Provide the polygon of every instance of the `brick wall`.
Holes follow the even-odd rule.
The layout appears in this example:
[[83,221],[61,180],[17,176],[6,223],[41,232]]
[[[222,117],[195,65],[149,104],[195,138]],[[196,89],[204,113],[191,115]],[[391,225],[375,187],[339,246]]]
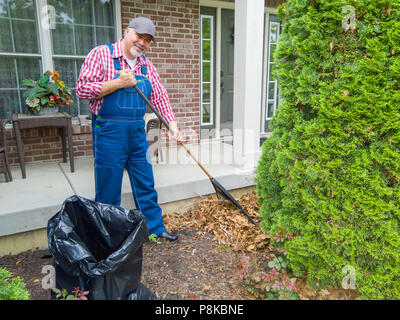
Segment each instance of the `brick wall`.
[[[62,155],[61,128],[47,127],[43,128],[40,128],[21,130],[21,137],[24,144],[24,162],[32,162],[58,160],[62,159]],[[92,138],[90,125],[84,124],[73,124],[73,148],[75,157],[90,156],[93,154],[92,149]],[[10,129],[6,129],[6,136],[9,160],[11,165],[19,165],[19,160],[14,130]]]

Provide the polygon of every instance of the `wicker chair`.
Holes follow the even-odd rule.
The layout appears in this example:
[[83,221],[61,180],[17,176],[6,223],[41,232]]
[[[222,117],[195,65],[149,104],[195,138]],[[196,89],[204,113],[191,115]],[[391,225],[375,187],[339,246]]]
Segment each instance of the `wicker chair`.
[[161,148],[161,121],[157,118],[153,119],[151,119],[147,122],[146,129],[146,134],[149,146],[149,147],[152,146],[152,150],[155,146],[154,152],[154,156],[156,156],[156,161],[158,164],[160,156],[162,162],[163,160]]
[[10,120],[6,119],[0,119],[0,153],[1,163],[0,172],[4,172],[6,182],[8,182],[12,181],[12,176],[10,166],[8,159],[7,148],[6,138],[5,131],[5,127],[8,122],[10,122]]

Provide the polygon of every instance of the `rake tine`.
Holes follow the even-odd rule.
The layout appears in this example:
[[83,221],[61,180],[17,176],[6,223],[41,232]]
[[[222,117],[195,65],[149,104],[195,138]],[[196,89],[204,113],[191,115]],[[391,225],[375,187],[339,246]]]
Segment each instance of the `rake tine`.
[[217,181],[213,178],[210,179],[210,180],[213,185],[218,197],[218,193],[219,194],[223,195],[224,198],[229,200],[246,216],[250,222],[256,226],[258,225],[254,222],[254,221],[242,207],[226,189]]

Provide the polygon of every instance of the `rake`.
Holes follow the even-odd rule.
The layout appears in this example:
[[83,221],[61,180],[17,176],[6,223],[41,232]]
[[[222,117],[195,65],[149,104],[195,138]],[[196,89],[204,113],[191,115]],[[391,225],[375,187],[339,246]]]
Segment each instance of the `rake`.
[[[252,224],[257,225],[254,221],[242,207],[226,189],[216,180],[210,174],[199,161],[190,151],[184,144],[183,142],[178,142],[204,172],[209,178],[216,192],[217,197],[222,200],[223,199],[229,200],[231,202],[247,217]],[[171,133],[173,136],[174,132],[173,131],[165,120],[161,115],[150,102],[144,94],[140,90],[135,84],[134,86],[135,90],[137,91],[139,95],[143,98],[146,103],[159,119],[164,125]]]

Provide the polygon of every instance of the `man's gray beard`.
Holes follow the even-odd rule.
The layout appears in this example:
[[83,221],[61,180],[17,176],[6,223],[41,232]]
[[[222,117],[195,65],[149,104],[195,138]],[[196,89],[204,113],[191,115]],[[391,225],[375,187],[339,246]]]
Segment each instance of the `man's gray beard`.
[[140,57],[143,53],[144,52],[140,52],[138,51],[133,47],[131,47],[130,52],[131,55],[136,58]]

